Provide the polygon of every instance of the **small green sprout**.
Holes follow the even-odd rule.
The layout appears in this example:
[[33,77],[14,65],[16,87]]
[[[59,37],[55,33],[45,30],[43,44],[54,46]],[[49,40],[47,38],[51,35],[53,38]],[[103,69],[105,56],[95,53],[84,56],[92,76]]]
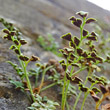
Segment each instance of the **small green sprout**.
[[59,46],[58,42],[56,42],[54,37],[50,34],[48,34],[47,40],[45,37],[41,36],[40,35],[37,39],[37,41],[41,46],[44,50],[49,51],[50,51],[56,55],[60,57],[62,56],[62,54],[58,52]]

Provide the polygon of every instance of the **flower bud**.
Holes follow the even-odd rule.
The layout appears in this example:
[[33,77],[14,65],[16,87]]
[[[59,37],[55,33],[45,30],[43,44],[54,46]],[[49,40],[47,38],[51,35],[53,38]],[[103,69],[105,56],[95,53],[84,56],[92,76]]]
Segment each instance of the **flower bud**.
[[31,56],[30,61],[36,61],[40,60],[39,57],[33,56]]
[[99,85],[100,87],[100,89],[103,94],[107,93],[108,92],[106,88],[101,84]]

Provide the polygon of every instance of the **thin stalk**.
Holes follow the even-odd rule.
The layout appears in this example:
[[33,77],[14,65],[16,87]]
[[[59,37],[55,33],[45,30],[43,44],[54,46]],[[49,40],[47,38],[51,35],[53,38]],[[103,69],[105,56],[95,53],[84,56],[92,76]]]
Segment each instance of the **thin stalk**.
[[70,110],[70,108],[68,102],[66,100],[66,109],[69,110]]
[[79,47],[81,43],[84,38],[83,37],[83,30],[85,23],[86,17],[84,17],[83,20],[82,25],[80,27],[80,42],[78,46]]
[[41,92],[51,87],[56,85],[58,83],[56,82],[54,83],[53,83],[43,88],[42,88],[40,92]]
[[69,64],[68,63],[68,57],[67,59],[67,63],[65,72],[64,77],[64,83],[62,91],[62,97],[61,110],[65,110],[65,105],[66,101],[65,103],[66,99],[64,98],[66,98],[65,94],[66,96],[65,92],[66,84],[67,77],[66,79],[66,73],[68,69]]
[[[35,99],[32,88],[28,75],[26,68],[27,67],[27,63],[25,63],[19,59],[19,56],[17,56],[19,60],[21,66],[24,72],[25,77],[27,82],[27,85],[31,94],[33,102],[34,101],[35,103]],[[21,49],[20,51],[21,43],[18,47],[17,45],[20,55],[21,53]]]
[[45,70],[44,68],[43,75],[41,81],[41,85],[40,83],[38,94],[41,92],[41,88],[42,88],[45,76],[45,73],[50,69],[54,67],[52,66],[47,67]]
[[75,110],[78,102],[82,93],[82,91],[80,91],[79,95],[78,95],[74,105],[73,108],[73,110]]
[[64,89],[63,99],[62,106],[62,110],[65,110],[66,99],[67,97],[68,88],[70,81],[68,79],[67,84],[65,82],[66,90]]
[[64,101],[65,93],[66,81],[66,73],[65,71],[64,79],[64,83],[62,91],[62,101],[61,106],[61,110],[65,110],[65,101],[64,103],[65,99]]
[[70,73],[70,77],[71,77],[74,70],[74,66],[72,66]]
[[[75,110],[78,102],[82,93],[82,92],[81,90],[77,98],[73,107],[73,110]],[[84,83],[84,87],[85,86],[88,80],[88,76],[89,76],[91,72],[91,68],[89,66],[89,71],[85,81]]]
[[37,87],[38,77],[38,72],[37,75],[35,77],[35,87]]
[[26,70],[26,68],[23,62],[22,64],[23,68],[26,80],[27,80],[27,84],[31,94],[32,98],[32,99],[35,103],[35,99],[32,89],[31,84],[29,79],[28,74]]
[[[89,93],[89,89],[85,94],[84,97],[83,102],[81,106],[81,110],[83,110],[84,105],[87,97]],[[97,83],[93,83],[92,85],[91,83],[90,89],[91,91],[91,88]]]
[[68,89],[70,82],[70,80],[67,80],[66,89],[65,93],[64,100],[65,103],[63,104],[65,104],[67,100],[65,99],[67,99],[67,95]]
[[87,68],[88,67],[84,67],[80,69],[72,74],[72,78],[74,76],[83,70]]

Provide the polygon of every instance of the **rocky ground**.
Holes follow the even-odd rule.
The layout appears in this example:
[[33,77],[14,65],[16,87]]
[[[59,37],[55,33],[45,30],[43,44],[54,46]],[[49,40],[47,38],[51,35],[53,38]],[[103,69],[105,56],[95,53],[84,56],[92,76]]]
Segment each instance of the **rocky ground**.
[[[109,12],[98,7],[90,3],[85,0],[0,0],[0,16],[5,18],[7,20],[14,23],[15,26],[20,29],[23,34],[24,38],[28,41],[28,44],[22,48],[24,53],[25,53],[29,56],[34,54],[35,55],[40,57],[42,63],[43,62],[47,62],[50,58],[54,58],[58,60],[62,59],[57,57],[53,54],[54,53],[44,51],[36,42],[36,38],[40,35],[46,36],[47,33],[51,33],[60,44],[61,42],[60,36],[68,32],[70,32],[74,34],[75,35],[79,35],[79,29],[73,26],[72,25],[68,19],[69,17],[74,16],[76,12],[81,10],[88,11],[90,16],[94,17],[100,20],[102,22],[98,23],[101,27],[105,26],[105,32],[109,32],[110,16],[110,12]],[[10,60],[17,63],[18,62],[16,57],[13,53],[13,52],[8,49],[12,42],[8,42],[0,38],[0,110],[25,110],[28,105],[29,105],[29,102],[25,95],[20,91],[15,90],[13,86],[9,83],[9,78],[12,78],[18,80],[20,79],[15,74],[15,70],[14,72],[13,68],[5,61]],[[54,88],[47,90],[43,95],[47,95],[50,98],[56,101],[59,101],[58,95],[56,95]],[[90,110],[88,109],[94,110],[94,102],[90,100],[92,99],[88,97],[84,110]],[[70,101],[71,105],[75,102],[72,98]],[[0,31],[2,28],[1,23],[0,25]],[[80,110],[78,105],[77,110]],[[30,65],[31,68],[34,65]],[[50,97],[50,93],[52,94]],[[79,101],[79,105],[81,104]],[[1,33],[0,36],[2,36]]]

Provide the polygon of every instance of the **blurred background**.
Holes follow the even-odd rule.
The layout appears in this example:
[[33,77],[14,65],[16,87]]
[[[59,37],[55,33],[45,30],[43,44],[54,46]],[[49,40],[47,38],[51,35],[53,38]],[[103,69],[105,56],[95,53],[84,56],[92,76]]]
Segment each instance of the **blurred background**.
[[[23,33],[23,37],[28,41],[28,44],[22,48],[23,52],[27,55],[29,56],[34,54],[35,55],[39,56],[41,58],[41,62],[47,62],[50,58],[54,58],[60,61],[59,54],[58,50],[66,45],[67,47],[67,43],[60,38],[63,35],[70,32],[75,36],[79,36],[79,28],[78,28],[71,24],[70,20],[68,19],[72,16],[76,16],[76,12],[80,11],[84,11],[89,12],[89,13],[88,17],[92,17],[98,20],[97,21],[97,22],[92,23],[91,26],[84,27],[90,31],[96,31],[99,35],[99,41],[102,43],[98,44],[98,45],[97,49],[101,48],[99,50],[102,54],[106,54],[107,51],[109,55],[108,49],[109,50],[110,50],[109,46],[104,44],[109,44],[110,38],[110,11],[104,9],[90,2],[86,0],[0,0],[0,17],[4,17],[7,21],[11,22]],[[14,73],[13,69],[10,65],[6,63],[7,59],[12,61],[17,62],[17,58],[8,49],[10,45],[10,43],[8,43],[2,39],[0,37],[0,98],[0,110],[23,110],[27,107],[28,103],[27,98],[25,102],[25,96],[21,93],[16,93],[10,85],[7,78],[12,77],[16,79],[18,78],[19,79]],[[55,94],[55,90],[48,90],[42,95],[45,95],[49,97],[49,98],[57,101],[58,96],[56,95]],[[90,100],[88,97],[88,99],[85,110],[89,110],[89,109],[93,110],[95,104],[91,101],[91,97]],[[109,76],[108,72],[110,72],[109,66],[105,68],[107,69],[102,73],[106,75],[107,76]],[[11,94],[9,98],[5,97],[4,96],[5,93],[7,96],[7,91]],[[1,23],[0,25],[0,29],[3,29]],[[30,65],[31,68],[34,65]],[[71,104],[73,104],[72,99]],[[102,1],[104,0],[100,0],[100,2]],[[84,76],[82,75],[82,77],[86,77]],[[48,51],[53,51],[51,52]],[[52,94],[51,96],[49,95]]]
[[84,11],[89,12],[89,17],[93,17],[97,19],[98,22],[97,23],[100,27],[106,31],[110,31],[109,29],[110,25],[110,12],[86,0],[0,0],[0,16],[9,19],[15,23],[21,30],[22,28],[23,33],[28,34],[28,36],[32,36],[36,37],[39,35],[43,35],[44,37],[47,33],[51,33],[53,35],[57,38],[58,38],[62,35],[68,32],[72,32],[75,35],[79,34],[77,33],[79,29],[71,24],[69,20],[68,19],[72,16],[74,16],[77,11]]

